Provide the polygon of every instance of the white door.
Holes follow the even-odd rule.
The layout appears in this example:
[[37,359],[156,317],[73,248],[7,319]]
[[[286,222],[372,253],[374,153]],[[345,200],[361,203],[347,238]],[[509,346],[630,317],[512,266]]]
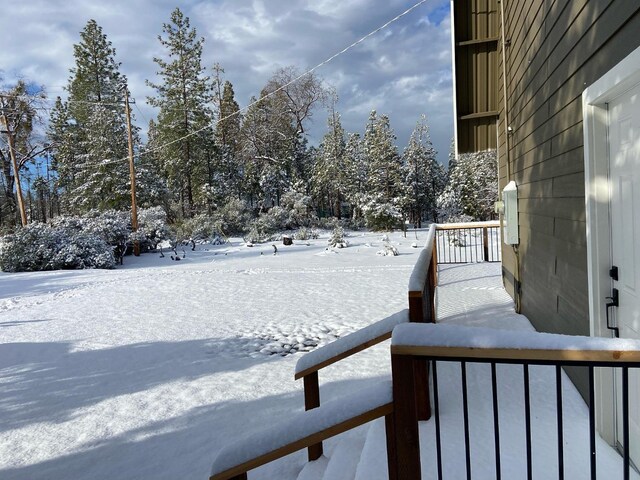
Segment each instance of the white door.
[[[618,281],[612,279],[612,290],[617,289],[619,293],[619,307],[609,309],[618,325],[620,338],[640,338],[640,89],[640,83],[629,91],[609,103],[609,150],[611,201],[610,207],[611,223],[612,266],[618,266]],[[629,379],[630,403],[629,401],[630,455],[635,465],[640,466],[640,374],[630,370]],[[620,374],[616,374],[616,407],[617,441],[623,446],[623,423]]]

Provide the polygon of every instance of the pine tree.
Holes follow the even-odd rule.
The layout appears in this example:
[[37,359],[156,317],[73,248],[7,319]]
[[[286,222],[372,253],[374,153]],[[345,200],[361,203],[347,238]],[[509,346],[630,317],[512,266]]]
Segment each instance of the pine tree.
[[115,50],[95,20],[90,20],[80,34],[80,42],[74,46],[75,67],[70,70],[71,74],[67,88],[69,95],[65,103],[58,97],[51,116],[49,137],[53,145],[52,153],[55,167],[58,172],[58,183],[61,190],[61,200],[67,211],[80,212],[95,208],[127,208],[130,202],[127,192],[129,180],[123,94],[127,79],[119,73],[119,64],[115,59]]
[[344,161],[345,159],[345,193],[347,201],[351,204],[352,214],[352,218],[355,220],[362,217],[362,208],[366,202],[367,178],[368,169],[364,159],[362,139],[359,133],[351,133],[348,136],[345,148]]
[[494,217],[494,204],[497,199],[497,159],[495,150],[486,150],[488,151],[460,155],[452,171],[450,170],[449,179],[446,187],[438,200],[438,206],[441,214],[447,221],[489,220]]
[[429,134],[429,128],[426,121],[426,116],[423,115],[416,125],[403,155],[403,165],[405,182],[411,192],[408,208],[410,213],[410,220],[420,228],[423,217],[435,221],[437,217],[437,209],[436,204],[438,196],[442,193],[446,180],[444,176],[444,168],[436,161],[436,152],[431,142]]
[[155,89],[158,95],[149,98],[149,103],[160,109],[157,124],[157,136],[161,145],[165,145],[161,152],[163,163],[162,167],[167,177],[169,187],[179,204],[182,215],[188,217],[195,213],[197,200],[202,200],[203,188],[207,183],[207,146],[212,144],[213,129],[206,127],[211,124],[212,114],[208,105],[211,100],[209,77],[205,75],[201,62],[204,39],[198,38],[195,28],[190,27],[189,19],[177,7],[171,14],[170,23],[162,25],[165,36],[159,36],[160,43],[166,50],[167,60],[157,57],[153,58],[159,67],[160,83],[146,82]]
[[216,95],[219,99],[218,108],[218,120],[215,131],[215,140],[217,156],[217,164],[212,170],[211,182],[217,182],[218,195],[222,200],[231,197],[240,198],[242,190],[242,169],[240,159],[240,135],[242,118],[239,106],[235,99],[235,94],[231,82],[225,80],[224,85],[220,90],[220,80],[216,82],[217,88]]
[[409,197],[410,193],[403,180],[402,171],[402,163],[395,144],[395,136],[390,126],[389,118],[385,115],[377,116],[376,112],[372,110],[365,132],[363,142],[363,150],[365,162],[367,166],[368,187],[367,192],[368,202],[363,208],[369,226],[376,229],[389,229],[398,224],[402,219],[402,215],[410,202]]
[[316,198],[322,198],[337,219],[341,219],[341,202],[346,199],[347,181],[347,175],[345,157],[346,148],[345,133],[340,121],[340,116],[333,108],[328,120],[328,130],[317,153],[317,160],[313,172],[313,191]]

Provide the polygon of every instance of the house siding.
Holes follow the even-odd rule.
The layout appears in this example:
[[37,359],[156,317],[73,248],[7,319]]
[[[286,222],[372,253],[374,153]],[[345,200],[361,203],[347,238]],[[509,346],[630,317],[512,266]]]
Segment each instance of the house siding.
[[[506,290],[516,299],[516,281],[520,282],[520,308],[539,331],[589,336],[589,322],[584,172],[582,91],[640,45],[640,4],[626,0],[535,0],[530,2],[503,0],[506,47],[500,41],[498,55],[498,131],[499,185],[501,190],[512,179],[518,184],[520,242],[517,249],[503,244],[503,270]],[[586,392],[586,376],[576,371],[571,374],[581,391]],[[503,79],[503,59],[506,58],[506,78]],[[505,118],[513,131],[507,135]],[[506,80],[506,113],[503,81]]]

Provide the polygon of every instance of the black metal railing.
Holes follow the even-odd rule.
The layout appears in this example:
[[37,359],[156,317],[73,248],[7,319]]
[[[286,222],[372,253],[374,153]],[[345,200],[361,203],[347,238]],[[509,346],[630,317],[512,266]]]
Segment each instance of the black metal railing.
[[501,262],[500,227],[498,222],[488,222],[486,223],[446,224],[438,225],[436,233],[435,243],[437,251],[438,264],[493,262]]
[[[485,430],[493,428],[493,447],[495,458],[495,479],[508,478],[501,463],[510,450],[523,448],[526,458],[526,478],[573,478],[566,468],[570,462],[575,471],[575,447],[572,447],[572,457],[565,458],[566,441],[564,429],[569,425],[575,427],[573,415],[565,421],[563,407],[563,367],[579,367],[587,369],[588,385],[588,429],[589,433],[588,452],[583,452],[585,461],[588,453],[588,479],[597,479],[598,458],[596,451],[595,368],[613,368],[620,377],[621,390],[622,446],[622,477],[616,477],[611,471],[600,477],[607,480],[617,478],[630,479],[632,464],[630,457],[629,396],[629,369],[640,369],[640,349],[631,352],[608,350],[568,350],[486,349],[476,346],[471,348],[392,345],[392,362],[394,385],[394,411],[406,413],[394,417],[396,431],[403,431],[396,438],[398,480],[416,480],[421,478],[418,429],[414,414],[415,407],[411,404],[413,387],[407,381],[410,377],[400,373],[404,368],[412,369],[416,362],[430,362],[433,380],[433,415],[435,426],[435,442],[436,478],[443,479],[443,471],[447,473],[448,465],[443,465],[442,414],[441,406],[445,405],[447,418],[461,418],[464,438],[464,452],[459,452],[459,461],[461,466],[463,455],[467,480],[473,479],[472,449],[476,448],[485,453],[490,453],[491,447],[488,440],[482,445],[472,443],[470,432],[470,414],[479,411],[470,409],[470,401],[476,401],[476,392],[469,392],[469,378],[477,386],[479,382],[491,389],[491,403],[482,414]],[[557,452],[557,473],[552,463],[553,458],[545,459],[545,466],[531,461],[541,442],[535,441],[532,432],[532,381],[538,386],[533,397],[537,405],[541,397],[539,389],[541,372],[538,366],[552,366],[555,372],[548,372],[549,391],[543,394],[556,411],[556,432],[544,431],[545,443],[555,436],[553,449]],[[499,387],[513,389],[513,374],[508,375],[510,384],[502,385],[496,368],[504,364],[522,366],[522,388],[525,445],[502,444],[501,427],[515,419],[513,410],[507,412],[504,405],[499,403]],[[450,389],[457,376],[460,381],[461,397],[461,411],[453,411],[451,395],[442,396],[442,387]],[[491,379],[480,377],[478,371],[469,372],[469,365],[489,364]],[[459,375],[453,373],[451,364],[460,364]],[[546,394],[556,396],[549,400]],[[501,423],[501,414],[506,416]],[[536,471],[537,466],[545,471]]]
[[[529,361],[521,363],[515,360],[495,359],[473,359],[473,363],[489,363],[491,367],[491,385],[495,463],[495,480],[501,480],[499,411],[498,402],[498,382],[496,372],[496,364],[517,363],[522,364],[525,428],[526,478],[530,480],[534,477],[532,454],[533,447],[531,421],[531,412],[530,365],[551,365],[555,367],[556,426],[558,471],[557,478],[561,480],[565,479],[565,468],[562,381],[562,366],[579,366],[588,369],[589,411],[589,477],[593,480],[597,479],[596,429],[595,414],[595,368],[604,367],[615,368],[620,371],[621,379],[622,423],[623,429],[622,436],[623,478],[629,480],[631,472],[631,463],[629,451],[630,432],[629,423],[629,368],[640,369],[640,362],[572,361]],[[432,361],[432,368],[434,395],[433,410],[436,427],[436,450],[438,479],[443,479],[440,414],[440,400],[438,392],[438,362],[459,362],[461,366],[462,397],[462,414],[464,430],[465,460],[467,479],[471,480],[471,446],[469,430],[469,413],[467,373],[467,358],[449,358],[423,357],[428,361]],[[607,480],[614,477],[607,476]]]

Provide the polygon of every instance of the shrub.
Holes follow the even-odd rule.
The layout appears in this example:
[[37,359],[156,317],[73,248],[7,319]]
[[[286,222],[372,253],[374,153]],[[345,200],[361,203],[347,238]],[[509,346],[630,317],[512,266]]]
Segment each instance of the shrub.
[[374,231],[393,230],[393,228],[399,226],[402,220],[402,216],[398,208],[396,208],[393,204],[386,202],[379,202],[373,199],[363,205],[362,209],[367,227]]
[[305,227],[301,227],[295,234],[295,239],[298,240],[302,240],[317,239],[319,236],[318,232],[314,229],[309,228]]
[[40,223],[32,223],[3,238],[3,247],[0,253],[0,268],[7,272],[67,269],[102,268],[115,268],[115,260],[112,247],[103,239],[91,232],[85,231],[78,227],[81,222],[71,219],[66,219],[56,224],[48,225]]
[[346,248],[348,245],[348,241],[344,239],[345,235],[343,228],[339,226],[334,228],[328,241],[329,246],[335,248]]

